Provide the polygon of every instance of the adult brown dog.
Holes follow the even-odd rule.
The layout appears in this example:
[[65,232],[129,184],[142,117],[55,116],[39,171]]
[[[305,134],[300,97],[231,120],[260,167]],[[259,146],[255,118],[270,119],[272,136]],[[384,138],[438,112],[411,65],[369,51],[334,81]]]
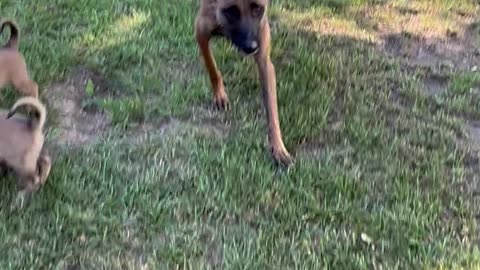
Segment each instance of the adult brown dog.
[[[43,147],[44,141],[43,127],[46,120],[46,110],[43,104],[37,98],[31,97],[23,97],[16,102],[9,111],[0,111],[0,164],[12,170],[16,173],[18,180],[18,184],[21,189],[19,196],[17,197],[22,203],[26,196],[37,190],[45,182],[50,170],[51,162],[49,155]],[[32,118],[28,118],[20,116],[14,116],[21,107],[31,107]]]
[[229,102],[224,87],[222,76],[217,66],[209,45],[212,36],[222,36],[230,40],[233,44],[242,54],[254,56],[263,90],[263,100],[267,115],[269,144],[272,155],[277,164],[290,165],[293,159],[284,145],[281,132],[278,114],[275,70],[270,58],[270,50],[271,42],[269,21],[267,16],[268,0],[201,0],[201,6],[196,18],[195,27],[195,34],[202,58],[206,67],[211,81],[215,105],[219,109],[229,109]]
[[2,22],[0,29],[0,33],[2,33],[7,25],[10,29],[10,37],[6,44],[0,49],[0,88],[2,88],[9,84],[13,85],[14,87],[24,95],[31,96],[38,98],[38,85],[30,79],[25,60],[22,54],[18,51],[19,31],[16,25],[13,21],[7,20]]

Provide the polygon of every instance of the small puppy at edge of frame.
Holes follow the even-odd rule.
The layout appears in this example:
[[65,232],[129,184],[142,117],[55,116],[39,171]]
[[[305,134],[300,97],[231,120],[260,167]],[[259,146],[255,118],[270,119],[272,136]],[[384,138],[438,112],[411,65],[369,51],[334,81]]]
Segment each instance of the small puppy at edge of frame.
[[[44,148],[44,140],[43,127],[45,123],[47,113],[45,107],[37,98],[31,97],[23,97],[18,100],[9,111],[0,111],[0,164],[13,171],[16,175],[18,184],[20,191],[15,202],[11,207],[23,207],[24,202],[31,194],[39,189],[45,182],[50,172],[51,164],[50,156]],[[15,115],[21,107],[31,107],[31,117],[27,118],[19,115]]]
[[37,83],[31,80],[28,73],[27,65],[23,56],[18,50],[19,36],[19,32],[18,28],[14,22],[9,20],[2,21],[0,28],[0,35],[7,25],[10,29],[10,38],[4,46],[0,48],[0,89],[11,84],[20,92],[25,95],[38,98],[38,87]]

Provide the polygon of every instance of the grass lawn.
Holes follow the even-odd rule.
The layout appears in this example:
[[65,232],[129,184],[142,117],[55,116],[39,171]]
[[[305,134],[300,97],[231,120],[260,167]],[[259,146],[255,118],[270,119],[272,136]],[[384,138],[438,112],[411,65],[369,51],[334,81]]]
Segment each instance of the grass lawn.
[[[279,109],[285,143],[296,159],[296,165],[288,171],[274,168],[266,147],[266,124],[254,62],[238,56],[228,43],[218,40],[212,44],[233,108],[226,113],[212,110],[210,86],[193,37],[193,23],[200,0],[44,0],[28,1],[0,0],[1,16],[16,19],[21,29],[20,50],[24,53],[33,78],[39,83],[41,98],[49,105],[48,146],[55,159],[49,181],[23,210],[8,209],[17,191],[11,176],[0,184],[0,269],[393,269],[480,269],[479,232],[477,227],[480,168],[480,76],[474,65],[480,65],[480,5],[475,0],[325,0],[272,0],[270,11],[273,39],[272,58],[277,70]],[[0,92],[3,107],[10,106],[18,95],[10,89]]]

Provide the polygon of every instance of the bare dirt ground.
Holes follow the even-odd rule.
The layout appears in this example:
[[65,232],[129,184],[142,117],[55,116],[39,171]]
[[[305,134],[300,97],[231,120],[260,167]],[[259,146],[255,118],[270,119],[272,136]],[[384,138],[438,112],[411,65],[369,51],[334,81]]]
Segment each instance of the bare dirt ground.
[[[99,72],[83,67],[78,67],[66,80],[53,84],[45,90],[45,94],[54,112],[55,118],[55,129],[51,131],[55,137],[55,144],[62,146],[74,147],[94,142],[98,139],[108,135],[109,131],[113,127],[109,113],[102,108],[88,104],[88,97],[86,93],[87,83],[91,82],[98,96],[108,97],[103,94],[109,92],[109,82]],[[201,135],[211,137],[224,138],[230,130],[228,123],[219,122],[215,117],[216,113],[206,108],[200,107],[193,107],[187,115],[180,118],[166,117],[152,123],[136,123],[135,127],[126,131],[125,143],[134,144],[139,144],[147,138],[164,136],[168,134],[181,134],[191,130]]]
[[106,114],[100,111],[88,111],[83,108],[83,102],[86,98],[85,89],[88,81],[91,80],[97,89],[101,89],[105,87],[103,78],[92,71],[85,68],[79,68],[67,80],[52,85],[44,91],[50,103],[58,118],[55,132],[59,136],[55,141],[59,143],[71,146],[80,145],[91,141],[105,133],[109,124],[109,120]]

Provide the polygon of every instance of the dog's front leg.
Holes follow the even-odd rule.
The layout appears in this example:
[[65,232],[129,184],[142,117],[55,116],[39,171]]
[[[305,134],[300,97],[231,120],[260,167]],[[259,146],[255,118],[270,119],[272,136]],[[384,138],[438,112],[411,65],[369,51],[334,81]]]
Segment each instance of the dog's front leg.
[[215,60],[213,56],[209,45],[212,35],[211,30],[206,28],[202,22],[201,16],[196,23],[195,30],[195,34],[196,38],[200,51],[202,57],[210,78],[212,90],[214,98],[214,103],[217,109],[222,110],[229,110],[229,102],[228,97],[225,91],[222,76],[220,72],[217,67]]
[[263,101],[266,111],[268,126],[268,134],[270,150],[276,163],[286,166],[290,165],[293,161],[293,159],[285,147],[282,137],[279,120],[277,102],[276,83],[275,70],[270,58],[270,48],[271,42],[269,25],[267,20],[261,30],[260,39],[260,51],[255,55],[255,59],[257,66],[262,86]]

